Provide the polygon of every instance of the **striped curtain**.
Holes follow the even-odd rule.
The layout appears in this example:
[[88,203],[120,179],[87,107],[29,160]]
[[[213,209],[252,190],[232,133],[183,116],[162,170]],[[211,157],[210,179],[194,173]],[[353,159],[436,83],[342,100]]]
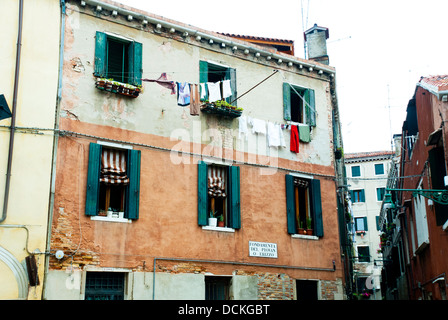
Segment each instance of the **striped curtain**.
[[126,151],[116,150],[111,149],[103,148],[102,152],[101,161],[101,169],[100,182],[102,182],[111,185],[129,185],[129,179],[126,173]]
[[212,197],[221,197],[225,198],[227,196],[226,191],[226,167],[220,167],[208,166],[208,194]]

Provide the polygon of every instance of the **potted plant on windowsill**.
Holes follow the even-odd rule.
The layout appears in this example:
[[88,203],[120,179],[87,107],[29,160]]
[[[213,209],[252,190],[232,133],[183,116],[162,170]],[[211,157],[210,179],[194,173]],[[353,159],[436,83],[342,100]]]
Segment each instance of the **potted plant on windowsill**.
[[311,218],[307,217],[306,220],[306,231],[305,231],[307,235],[313,235],[312,221]]
[[216,227],[217,225],[217,221],[216,214],[217,212],[210,211],[210,217],[208,219],[208,225],[212,227]]
[[218,218],[217,226],[219,227],[223,227],[225,226],[224,223],[224,219],[222,213]]
[[306,235],[304,234],[306,234],[306,230],[303,226],[303,221],[299,221],[298,234]]

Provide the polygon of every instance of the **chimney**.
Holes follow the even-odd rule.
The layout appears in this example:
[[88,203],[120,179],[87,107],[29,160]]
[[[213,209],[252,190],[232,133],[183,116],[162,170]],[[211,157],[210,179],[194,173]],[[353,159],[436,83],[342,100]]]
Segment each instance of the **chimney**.
[[314,26],[304,32],[305,43],[306,43],[308,54],[308,59],[313,60],[319,62],[323,64],[329,65],[329,58],[327,54],[327,50],[326,41],[329,37],[329,33],[328,28],[316,26],[318,25],[314,23]]

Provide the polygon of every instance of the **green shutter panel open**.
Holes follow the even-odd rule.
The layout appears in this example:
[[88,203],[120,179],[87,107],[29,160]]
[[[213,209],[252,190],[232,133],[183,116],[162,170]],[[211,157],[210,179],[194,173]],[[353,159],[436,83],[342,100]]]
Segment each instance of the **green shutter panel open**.
[[320,180],[316,179],[312,179],[310,182],[311,192],[311,207],[313,214],[315,235],[319,237],[323,237],[324,234],[323,229],[322,207],[321,200],[321,191]]
[[309,104],[309,106],[307,106],[309,109],[309,118],[306,119],[310,119],[309,120],[308,124],[311,126],[316,126],[316,118],[315,99],[315,91],[312,89],[308,89],[307,92],[308,92],[307,97],[308,98],[307,101]]
[[125,217],[129,219],[139,219],[139,204],[140,190],[139,192],[140,184],[140,172],[141,150],[129,150],[128,153],[127,170],[127,174],[129,178],[129,184],[127,188],[126,197],[126,204]]
[[364,223],[364,231],[368,231],[368,226],[367,217],[363,217]]
[[363,188],[360,193],[360,202],[365,202],[365,192]]
[[[205,61],[199,61],[199,82],[202,83],[207,83],[208,81],[208,63]],[[208,92],[206,89],[204,101],[205,100],[208,100]]]
[[129,83],[136,86],[143,84],[142,83],[142,44],[134,41],[130,44],[129,63],[130,74]]
[[285,175],[286,189],[286,197],[287,219],[287,231],[289,234],[293,234],[297,233],[295,211],[294,189],[293,176],[289,174]]
[[96,32],[95,43],[95,56],[94,71],[94,75],[97,77],[106,77],[107,67],[107,57],[106,53],[107,41],[107,35],[104,33],[98,31]]
[[207,187],[207,164],[201,160],[198,164],[198,225],[205,226],[208,224],[207,203],[208,196]]
[[284,120],[291,120],[291,89],[289,83],[283,83],[283,104]]
[[85,214],[89,216],[94,216],[98,214],[99,198],[99,180],[100,176],[101,154],[101,145],[93,143],[90,143],[89,150],[88,172],[87,181],[86,195]]
[[230,203],[231,201],[230,210],[230,227],[236,229],[241,229],[241,214],[240,191],[240,167],[236,166],[229,167],[230,185]]

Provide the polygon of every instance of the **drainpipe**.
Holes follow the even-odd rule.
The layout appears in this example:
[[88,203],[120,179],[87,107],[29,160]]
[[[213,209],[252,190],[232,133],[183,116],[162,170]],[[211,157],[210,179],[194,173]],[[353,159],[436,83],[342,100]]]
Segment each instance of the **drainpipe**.
[[10,136],[7,167],[6,180],[4,197],[3,210],[2,215],[0,219],[0,223],[4,221],[7,216],[7,212],[9,196],[10,183],[12,162],[14,141],[15,127],[16,110],[17,106],[18,86],[20,65],[21,49],[22,30],[23,14],[23,0],[19,0],[19,16],[18,33],[17,46],[16,59],[15,72],[14,87],[13,98],[12,111],[10,132]]

